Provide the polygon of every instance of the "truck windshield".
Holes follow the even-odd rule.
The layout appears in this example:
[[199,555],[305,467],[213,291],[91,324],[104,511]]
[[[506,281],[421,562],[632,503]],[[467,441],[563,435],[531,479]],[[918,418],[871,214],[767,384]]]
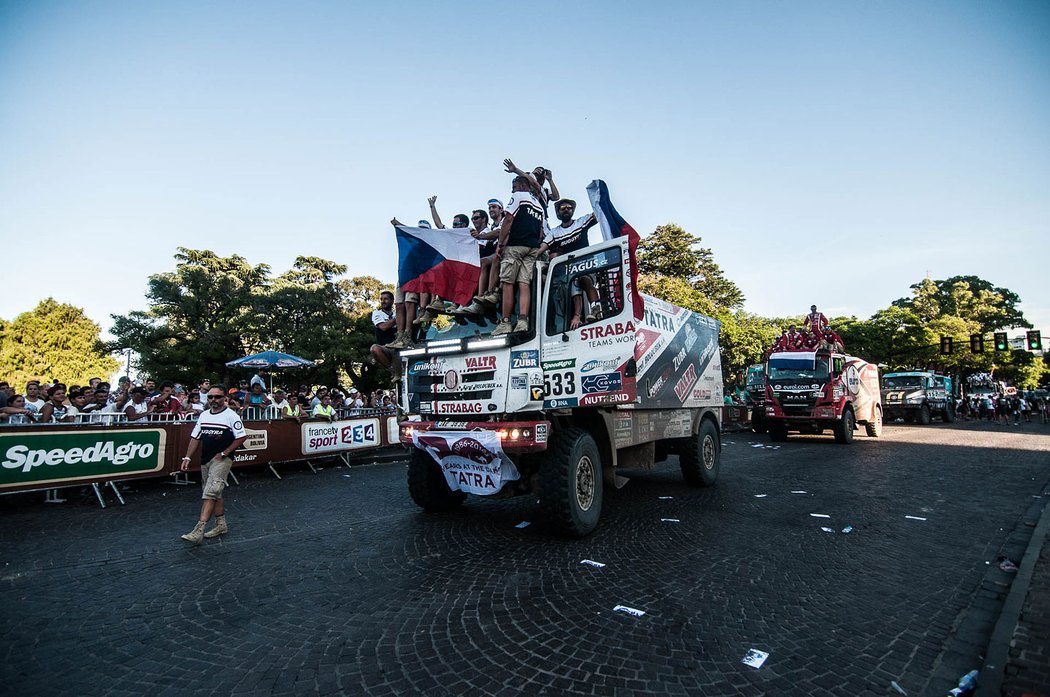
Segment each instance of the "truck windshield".
[[908,388],[922,388],[922,376],[886,376],[883,380],[883,386],[887,388],[893,388],[897,389]]
[[816,379],[827,380],[830,374],[828,358],[814,358],[813,360],[781,359],[770,358],[768,365],[768,375],[770,381],[812,380]]
[[490,335],[496,325],[480,315],[472,315],[453,318],[445,318],[440,321],[436,321],[431,325],[426,334],[425,341],[468,338]]

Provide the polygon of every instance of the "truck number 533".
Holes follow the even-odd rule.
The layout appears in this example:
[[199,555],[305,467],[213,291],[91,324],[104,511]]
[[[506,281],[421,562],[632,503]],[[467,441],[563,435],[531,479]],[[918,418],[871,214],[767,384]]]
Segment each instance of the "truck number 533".
[[576,393],[576,384],[574,371],[565,372],[545,373],[544,378],[544,397],[567,395],[571,395]]

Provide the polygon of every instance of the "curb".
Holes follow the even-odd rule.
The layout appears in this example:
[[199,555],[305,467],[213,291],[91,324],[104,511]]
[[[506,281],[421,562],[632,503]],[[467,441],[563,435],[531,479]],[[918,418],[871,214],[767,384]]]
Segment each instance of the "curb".
[[1009,650],[1031,582],[1036,562],[1039,558],[1050,527],[1050,506],[1044,501],[1042,512],[1022,559],[990,638],[985,662],[980,671],[979,685],[974,697],[1000,697],[1005,671],[1009,658]]

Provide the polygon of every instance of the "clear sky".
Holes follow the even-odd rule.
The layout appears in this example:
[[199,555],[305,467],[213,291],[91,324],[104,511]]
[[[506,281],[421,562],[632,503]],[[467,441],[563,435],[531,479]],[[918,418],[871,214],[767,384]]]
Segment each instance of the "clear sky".
[[145,308],[146,276],[173,269],[176,246],[235,253],[283,272],[298,255],[320,255],[391,282],[396,276],[391,216],[410,222],[427,215],[426,197],[435,193],[444,219],[510,193],[502,159],[551,168],[564,194],[585,204],[584,186],[593,178],[605,179],[618,210],[643,235],[672,220],[698,236],[747,295],[746,310],[765,315],[800,314],[815,302],[827,313],[869,317],[923,278],[974,274],[1018,292],[1029,319],[1050,330],[1046,266],[1050,235],[1050,2],[550,2],[67,2],[0,0],[0,236],[6,265],[0,317],[11,319],[47,296],[79,306],[107,329],[110,314]]

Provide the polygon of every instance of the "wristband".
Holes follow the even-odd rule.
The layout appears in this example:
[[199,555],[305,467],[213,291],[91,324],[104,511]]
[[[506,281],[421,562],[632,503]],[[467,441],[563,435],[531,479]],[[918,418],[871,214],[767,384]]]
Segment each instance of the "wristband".
[[185,456],[181,459],[184,461],[189,461],[192,459],[188,456]]

